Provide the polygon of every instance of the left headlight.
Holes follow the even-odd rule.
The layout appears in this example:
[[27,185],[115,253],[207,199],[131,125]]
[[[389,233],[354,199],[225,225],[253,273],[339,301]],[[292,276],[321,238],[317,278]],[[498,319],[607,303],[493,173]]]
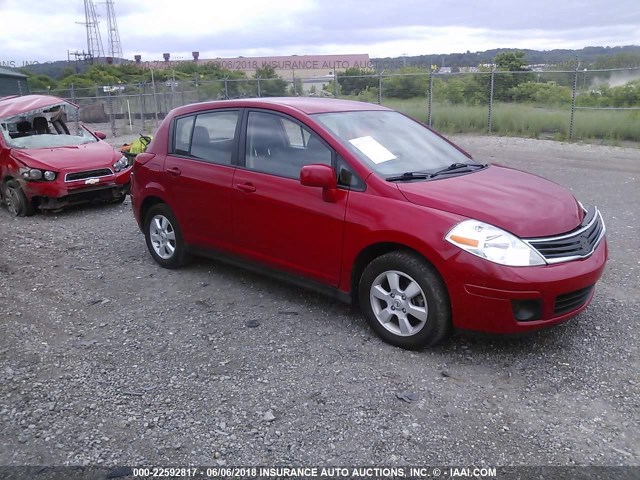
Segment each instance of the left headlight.
[[125,168],[129,167],[129,161],[127,157],[123,155],[117,162],[113,164],[114,171],[116,172],[120,172],[120,171],[125,169]]
[[20,173],[22,177],[26,180],[34,181],[38,181],[43,179],[49,181],[53,181],[56,177],[56,173],[48,170],[44,171],[39,169],[25,167],[20,169]]
[[444,238],[449,242],[474,255],[502,265],[513,266],[533,266],[547,264],[542,256],[527,244],[512,234],[492,225],[475,220],[465,220],[456,225]]

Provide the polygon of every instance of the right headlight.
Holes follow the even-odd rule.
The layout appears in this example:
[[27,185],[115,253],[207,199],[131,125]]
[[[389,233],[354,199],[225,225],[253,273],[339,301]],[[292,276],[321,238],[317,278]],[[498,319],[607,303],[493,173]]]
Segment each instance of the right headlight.
[[498,264],[510,266],[527,266],[546,265],[545,261],[539,253],[517,237],[495,226],[475,220],[465,220],[456,225],[445,237],[447,241],[472,254]]
[[114,167],[115,172],[119,172],[125,169],[129,166],[129,161],[127,157],[123,155],[117,162],[113,164],[113,169]]

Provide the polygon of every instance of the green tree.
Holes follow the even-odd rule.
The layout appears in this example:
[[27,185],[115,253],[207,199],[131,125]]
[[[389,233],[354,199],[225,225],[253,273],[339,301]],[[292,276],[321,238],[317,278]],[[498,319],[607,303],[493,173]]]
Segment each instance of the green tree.
[[356,95],[368,89],[377,88],[378,84],[377,74],[375,70],[365,69],[361,69],[357,67],[347,68],[344,72],[341,72],[337,74],[340,91],[343,95]]
[[584,94],[578,95],[577,100],[577,104],[581,106],[621,107],[640,107],[640,80],[635,80],[623,85],[612,87],[605,83],[591,90],[588,95]]
[[234,78],[238,77],[247,77],[243,72],[234,71],[223,69],[218,65],[214,63],[207,63],[205,64],[198,64],[198,73],[206,78],[215,79],[221,79],[230,76]]
[[91,80],[98,85],[113,85],[117,84],[125,78],[121,71],[116,66],[106,65],[93,65],[83,76]]
[[435,101],[453,104],[482,105],[487,104],[489,96],[489,88],[490,76],[487,72],[483,74],[473,74],[449,76],[434,75],[433,91]]
[[[221,99],[225,98],[224,83],[223,81],[218,80],[214,81],[210,81],[204,82],[199,84],[199,96],[202,101],[207,100],[214,100]],[[237,92],[238,91],[234,90],[230,93],[229,98],[233,98],[237,96]]]
[[623,52],[612,55],[599,55],[591,66],[595,69],[620,68],[640,67],[640,52],[635,53],[633,52]]
[[513,52],[504,52],[497,54],[494,60],[496,67],[496,72],[494,76],[494,92],[493,96],[494,100],[503,101],[510,101],[511,99],[509,94],[510,90],[525,82],[532,81],[531,74],[523,73],[506,73],[509,72],[528,72],[527,63],[524,58],[525,53],[521,51],[515,51]]
[[283,96],[286,94],[287,82],[277,75],[274,68],[269,66],[261,68],[257,68],[253,78],[259,79],[259,93],[258,90],[258,81],[256,81],[256,93],[263,97]]
[[64,78],[69,77],[75,75],[75,71],[70,67],[64,67],[61,72],[60,78]]
[[295,78],[293,82],[289,87],[289,89],[288,94],[292,96],[302,96],[304,95],[304,91],[303,82],[301,78]]
[[526,67],[527,63],[524,58],[525,53],[521,51],[514,52],[505,52],[497,54],[494,60],[495,65],[497,70],[506,71],[525,71],[530,70]]
[[95,91],[95,84],[92,80],[80,75],[74,75],[68,76],[59,81],[58,84],[60,88],[70,88],[72,84],[75,89],[90,89]]
[[512,88],[509,92],[510,100],[517,102],[531,102],[544,105],[567,104],[571,103],[572,97],[572,88],[565,86],[560,86],[552,82],[543,83],[527,82]]
[[27,82],[30,90],[33,91],[46,91],[50,89],[54,91],[57,87],[57,82],[48,76],[40,74],[36,75],[32,74],[27,74],[28,76]]
[[407,67],[400,69],[399,74],[388,77],[383,81],[383,88],[382,92],[385,97],[400,98],[404,99],[418,97],[427,97],[429,88],[429,79],[428,70],[417,68]]

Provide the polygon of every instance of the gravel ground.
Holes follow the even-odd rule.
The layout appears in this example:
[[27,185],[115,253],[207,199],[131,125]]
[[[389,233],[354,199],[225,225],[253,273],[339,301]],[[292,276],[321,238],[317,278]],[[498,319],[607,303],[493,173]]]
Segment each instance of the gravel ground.
[[494,137],[453,136],[478,159],[519,167],[569,186],[585,204],[598,204],[607,223],[611,261],[588,310],[568,323],[518,340],[456,336],[437,348],[412,353],[384,344],[372,333],[358,313],[325,297],[209,260],[201,260],[179,271],[163,270],[152,261],[132,215],[130,203],[69,209],[60,213],[15,219],[0,209],[0,379],[0,465],[219,465],[366,465],[452,464],[466,465],[640,465],[640,390],[638,345],[640,309],[640,150]]

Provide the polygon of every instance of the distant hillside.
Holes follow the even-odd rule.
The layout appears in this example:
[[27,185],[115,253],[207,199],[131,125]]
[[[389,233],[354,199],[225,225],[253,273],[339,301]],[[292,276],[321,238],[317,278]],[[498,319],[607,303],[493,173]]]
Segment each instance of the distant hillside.
[[435,54],[400,57],[392,57],[372,59],[374,65],[381,64],[393,69],[409,66],[426,67],[430,65],[435,65],[455,68],[477,66],[481,64],[491,64],[497,54],[505,52],[524,51],[527,64],[542,64],[553,65],[561,69],[569,69],[577,67],[575,62],[579,62],[581,67],[602,68],[613,68],[640,67],[640,46],[636,45],[616,47],[587,47],[578,50],[558,49],[546,51],[525,49],[514,49],[510,48],[489,50],[481,52],[471,52],[448,54]]
[[[59,61],[47,62],[28,65],[24,67],[13,69],[38,75],[46,75],[52,78],[57,79],[62,78],[64,75],[63,71],[70,68],[74,73],[83,74],[91,65],[83,61],[73,61],[61,60]],[[123,63],[128,61],[123,59]],[[97,62],[101,64],[106,62]]]
[[[488,64],[492,63],[496,55],[503,52],[518,51],[524,51],[527,64],[546,64],[557,70],[568,70],[576,67],[576,62],[580,62],[580,68],[617,68],[640,67],[640,46],[636,45],[616,47],[587,47],[578,50],[558,49],[546,51],[525,49],[494,49],[481,52],[471,52],[448,54],[428,54],[415,56],[372,58],[372,62],[377,69],[396,70],[406,66],[426,68],[431,65],[445,66],[454,69],[461,67],[476,67],[481,64]],[[30,65],[19,69],[36,75],[46,75],[57,80],[63,77],[65,69],[71,69],[76,73],[84,73],[90,65],[83,62],[57,61]]]

